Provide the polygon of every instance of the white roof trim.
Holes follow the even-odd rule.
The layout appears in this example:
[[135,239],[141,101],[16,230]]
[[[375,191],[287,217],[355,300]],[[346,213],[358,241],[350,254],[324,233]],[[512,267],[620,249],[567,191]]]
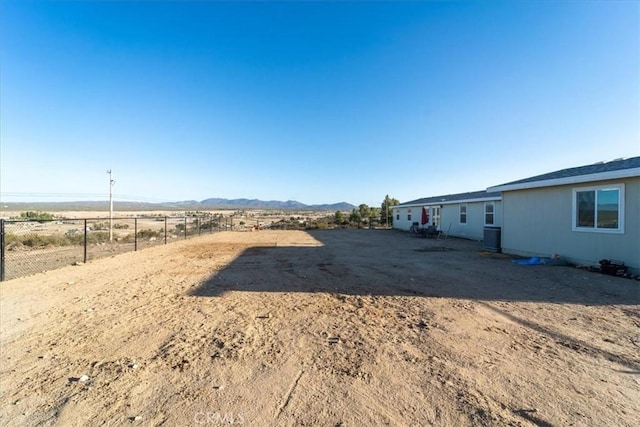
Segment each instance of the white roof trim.
[[429,203],[424,203],[406,204],[391,206],[390,209],[397,208],[404,208],[423,207],[431,206],[452,204],[469,203],[475,202],[496,201],[501,201],[503,197],[495,196],[491,197],[468,199],[462,199],[454,201],[443,201],[439,202],[437,201],[433,201]]
[[487,191],[508,191],[529,189],[554,186],[567,185],[589,182],[600,181],[640,176],[640,168],[632,168],[627,169],[591,174],[545,180],[511,184],[500,185],[487,188]]

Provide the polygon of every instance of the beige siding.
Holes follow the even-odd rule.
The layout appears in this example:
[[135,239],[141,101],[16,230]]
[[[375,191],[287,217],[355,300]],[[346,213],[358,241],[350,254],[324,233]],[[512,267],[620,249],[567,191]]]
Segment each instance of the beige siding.
[[[633,269],[640,269],[640,177],[622,180],[601,181],[588,184],[569,185],[503,192],[502,208],[503,212],[502,247],[504,252],[524,255],[549,256],[555,253],[581,264],[597,265],[599,259],[615,259],[623,261]],[[605,185],[625,183],[624,220],[624,234],[572,231],[572,207],[573,189],[590,185]]]
[[[467,208],[467,224],[461,224],[459,212],[460,204],[456,204],[444,205],[441,211],[441,229],[446,232],[450,228],[449,235],[456,237],[460,237],[475,240],[483,240],[485,223],[484,224],[485,214],[485,202],[471,202],[466,204]],[[498,227],[501,226],[501,201],[494,201],[494,226]]]

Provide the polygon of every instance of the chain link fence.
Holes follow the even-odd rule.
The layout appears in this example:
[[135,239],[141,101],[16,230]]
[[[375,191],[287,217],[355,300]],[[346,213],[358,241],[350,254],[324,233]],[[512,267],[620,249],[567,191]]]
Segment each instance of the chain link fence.
[[0,220],[0,281],[8,280],[32,274],[130,251],[134,251],[179,240],[219,231],[234,229],[233,218],[219,215],[200,217],[171,217],[165,216],[122,218],[103,218],[36,220]]

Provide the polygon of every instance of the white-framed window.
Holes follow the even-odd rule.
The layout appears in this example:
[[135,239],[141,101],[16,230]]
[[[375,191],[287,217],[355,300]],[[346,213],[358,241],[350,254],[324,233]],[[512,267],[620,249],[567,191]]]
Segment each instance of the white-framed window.
[[484,208],[485,212],[485,216],[484,225],[494,225],[495,217],[495,206],[494,202],[485,202]]
[[411,209],[408,209],[407,212],[407,220],[410,221],[411,221],[412,217]]
[[572,231],[600,232],[609,233],[624,233],[624,184],[617,184],[616,185],[585,187],[573,189],[572,215],[573,213],[572,227]]
[[459,220],[460,224],[466,224],[467,222],[467,205],[465,204],[459,206]]

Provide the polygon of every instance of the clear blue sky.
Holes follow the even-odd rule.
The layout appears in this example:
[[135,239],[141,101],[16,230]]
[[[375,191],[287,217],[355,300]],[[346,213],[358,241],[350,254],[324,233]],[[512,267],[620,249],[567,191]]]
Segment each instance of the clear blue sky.
[[469,2],[347,3],[329,2],[229,3],[207,2],[32,2],[7,0],[0,3],[0,181],[2,201],[103,199],[108,192],[107,169],[113,169],[116,195],[150,201],[200,200],[211,197],[295,200],[310,204],[344,201],[378,206],[386,193],[403,201],[424,197],[476,190],[549,171],[640,154],[640,1]]

